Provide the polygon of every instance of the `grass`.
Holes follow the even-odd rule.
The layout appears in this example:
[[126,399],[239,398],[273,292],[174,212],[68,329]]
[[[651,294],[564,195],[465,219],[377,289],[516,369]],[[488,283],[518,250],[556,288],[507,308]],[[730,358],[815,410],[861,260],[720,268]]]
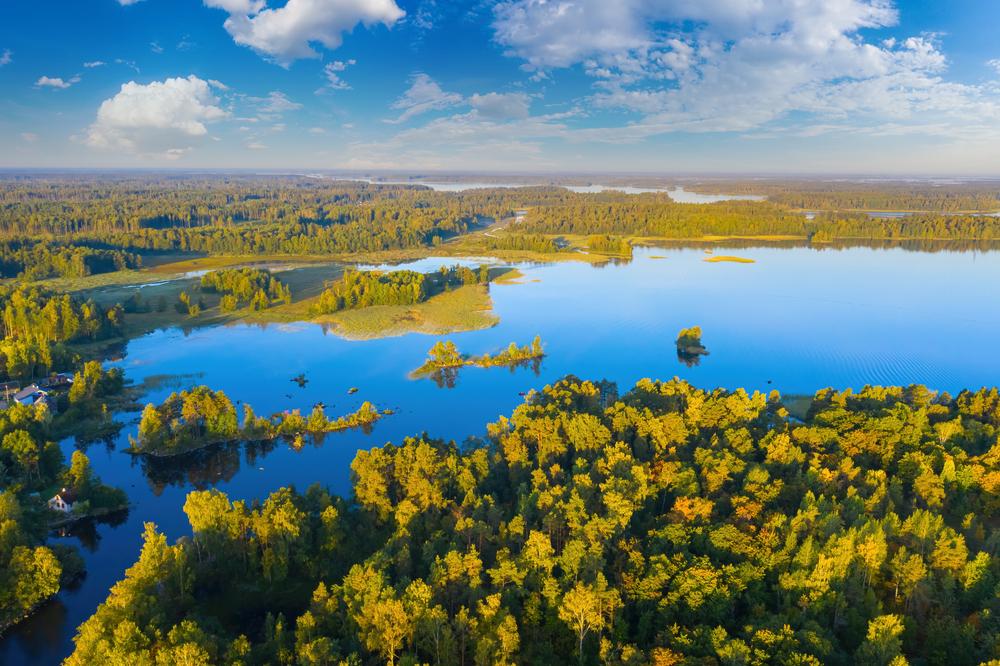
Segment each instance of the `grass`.
[[512,268],[493,281],[496,284],[506,285],[507,284],[523,284],[525,276],[521,271],[515,268]]
[[376,306],[355,310],[349,310],[321,317],[315,320],[320,323],[333,325],[335,333],[345,338],[359,340],[399,336],[413,332],[436,335],[494,327],[500,319],[492,313],[492,303],[487,288],[482,285],[469,285],[435,296],[424,303],[401,306]]
[[728,262],[731,263],[740,263],[747,264],[756,263],[754,259],[745,258],[743,257],[723,255],[714,256],[703,258],[703,262],[714,263]]

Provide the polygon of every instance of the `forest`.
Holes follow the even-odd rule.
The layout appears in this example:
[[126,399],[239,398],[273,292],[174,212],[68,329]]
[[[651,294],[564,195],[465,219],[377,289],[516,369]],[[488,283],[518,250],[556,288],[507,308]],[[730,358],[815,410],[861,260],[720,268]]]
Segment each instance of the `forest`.
[[23,240],[0,241],[0,277],[18,277],[28,281],[32,281],[55,277],[84,277],[89,275],[138,268],[142,265],[141,257],[133,253],[115,249],[104,249],[78,245],[70,245],[22,239]]
[[60,588],[84,575],[82,558],[73,546],[45,546],[45,538],[52,524],[68,519],[49,509],[44,502],[59,488],[71,490],[76,499],[70,519],[124,509],[128,505],[124,491],[103,484],[91,471],[89,458],[81,451],[73,451],[69,466],[55,440],[68,433],[82,434],[78,426],[94,418],[108,418],[102,409],[108,399],[122,391],[122,373],[118,370],[103,371],[99,363],[89,362],[77,373],[70,391],[60,397],[58,414],[54,414],[44,402],[29,406],[14,403],[0,412],[0,633],[57,593]]
[[631,244],[626,240],[610,235],[592,235],[587,238],[587,246],[589,251],[601,254],[606,254],[631,258],[633,253]]
[[363,271],[352,269],[346,269],[340,280],[330,283],[310,307],[310,314],[315,316],[380,305],[410,305],[423,302],[443,291],[466,285],[479,284],[488,284],[490,280],[489,267],[482,264],[476,271],[458,264],[432,273],[420,273],[409,270],[383,271]]
[[380,413],[370,402],[364,402],[354,413],[335,419],[327,418],[322,405],[316,405],[307,417],[296,410],[279,413],[269,418],[257,416],[250,405],[244,403],[242,424],[232,401],[221,391],[215,391],[205,386],[198,387],[173,393],[161,404],[148,403],[142,411],[137,437],[130,439],[133,453],[163,457],[180,455],[221,443],[240,441],[263,441],[284,437],[298,439],[306,435],[316,435],[348,429],[368,427],[388,412]]
[[248,305],[252,310],[262,310],[274,303],[282,303],[287,304],[291,302],[291,289],[267,270],[246,267],[235,269],[227,269],[209,272],[202,276],[200,283],[204,292],[221,294],[220,305],[221,312],[231,312]]
[[[421,185],[396,185],[288,176],[146,176],[40,176],[0,178],[0,272],[32,279],[55,276],[80,276],[140,265],[142,255],[181,253],[244,255],[331,255],[434,247],[493,222],[512,219],[519,210],[529,211],[525,221],[507,234],[481,237],[485,249],[544,252],[558,251],[550,235],[637,236],[688,239],[710,236],[792,236],[817,240],[1000,240],[1000,218],[988,214],[1000,212],[1000,189],[988,184],[921,188],[910,184],[888,183],[868,187],[817,182],[754,181],[698,184],[699,191],[749,192],[768,195],[767,201],[729,201],[699,205],[675,203],[665,194],[628,195],[615,191],[581,194],[557,186],[477,189],[439,193]],[[858,211],[889,209],[921,212],[905,218],[875,218]],[[818,211],[812,220],[802,210]]]
[[93,616],[79,628],[69,663],[262,663],[830,664],[976,664],[997,656],[1000,631],[995,523],[1000,482],[1000,395],[996,389],[937,395],[920,386],[818,392],[801,418],[792,418],[778,395],[695,388],[683,381],[641,381],[621,396],[614,385],[567,378],[529,395],[524,404],[488,427],[486,438],[465,445],[419,438],[358,452],[352,464],[352,497],[340,498],[320,488],[279,490],[260,503],[231,501],[219,490],[191,492],[184,507],[194,536],[172,543],[149,523],[140,557]]
[[120,335],[123,326],[124,308],[120,304],[105,309],[90,301],[82,302],[72,296],[22,284],[0,285],[0,333],[0,379],[28,379],[75,364],[74,358],[78,356],[67,347],[66,343],[101,340]]

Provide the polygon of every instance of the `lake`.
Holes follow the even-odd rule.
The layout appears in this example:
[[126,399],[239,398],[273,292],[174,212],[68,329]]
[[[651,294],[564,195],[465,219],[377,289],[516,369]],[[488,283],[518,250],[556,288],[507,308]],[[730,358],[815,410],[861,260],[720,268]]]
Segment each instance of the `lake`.
[[598,184],[578,185],[552,184],[541,182],[537,183],[471,182],[438,182],[421,180],[391,181],[374,180],[369,178],[333,178],[332,180],[387,185],[419,185],[441,192],[461,192],[476,189],[500,188],[504,189],[539,186],[561,187],[575,193],[590,194],[613,191],[631,195],[640,194],[666,194],[677,203],[702,204],[714,203],[733,200],[762,201],[768,197],[762,195],[706,194],[688,191],[681,187],[669,188]]
[[[460,440],[485,433],[485,424],[511,412],[527,392],[571,373],[583,378],[615,380],[624,392],[641,377],[682,377],[697,385],[802,394],[826,387],[921,383],[950,392],[1000,383],[1000,356],[995,349],[1000,322],[996,285],[1000,283],[1000,252],[918,252],[901,249],[772,247],[715,250],[716,254],[738,254],[756,263],[706,263],[703,249],[638,248],[634,261],[597,267],[575,262],[518,266],[525,276],[521,283],[490,286],[500,324],[491,329],[444,336],[469,355],[495,351],[513,341],[523,345],[540,334],[548,353],[537,369],[463,368],[453,389],[409,377],[438,337],[421,335],[366,341],[346,341],[313,324],[255,326],[239,325],[159,331],[131,341],[120,364],[131,380],[175,376],[151,392],[148,399],[160,401],[173,389],[203,382],[264,413],[325,402],[329,416],[352,412],[364,399],[396,411],[368,432],[340,432],[296,451],[282,443],[260,447],[229,446],[176,462],[145,463],[121,451],[136,428],[134,413],[116,443],[87,447],[96,474],[127,491],[135,507],[115,523],[94,524],[52,541],[79,544],[89,570],[85,580],[10,633],[0,645],[0,663],[57,663],[71,651],[73,634],[137,557],[143,522],[153,521],[173,540],[189,531],[181,508],[190,489],[217,487],[234,499],[263,497],[283,485],[307,486],[318,481],[341,493],[349,493],[349,465],[356,451],[426,431],[432,436]],[[700,324],[710,355],[690,367],[679,361],[673,344],[678,330]],[[453,259],[422,259],[421,270],[454,263]],[[302,389],[290,380],[301,371],[310,380]],[[68,456],[74,442],[62,442]]]

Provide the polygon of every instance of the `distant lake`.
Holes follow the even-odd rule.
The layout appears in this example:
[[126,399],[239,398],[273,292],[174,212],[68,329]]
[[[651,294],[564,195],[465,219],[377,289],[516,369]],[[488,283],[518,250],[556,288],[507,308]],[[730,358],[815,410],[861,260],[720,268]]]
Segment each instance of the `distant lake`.
[[353,179],[349,178],[338,178],[334,180],[367,182],[373,184],[396,185],[419,185],[443,192],[461,192],[476,189],[533,187],[538,186],[560,187],[576,193],[589,194],[613,191],[629,194],[666,194],[677,203],[703,204],[734,200],[761,201],[767,198],[762,195],[713,194],[704,194],[688,191],[683,188],[665,188],[594,184],[584,185],[570,185],[541,183],[436,182],[419,180],[401,181],[380,181],[364,178]]
[[[349,493],[349,465],[356,451],[427,431],[430,436],[460,440],[485,433],[485,424],[511,412],[524,398],[520,395],[571,373],[583,378],[615,380],[623,392],[642,377],[682,377],[701,387],[724,387],[798,394],[828,387],[921,383],[950,392],[1000,383],[1000,356],[995,349],[1000,322],[996,285],[1000,283],[1000,252],[917,252],[900,249],[768,247],[715,251],[754,259],[755,263],[706,263],[702,249],[639,248],[633,262],[596,267],[576,262],[518,266],[525,276],[521,284],[490,286],[500,324],[491,329],[444,336],[470,355],[495,351],[512,341],[523,344],[540,334],[549,354],[536,369],[462,369],[454,388],[441,388],[431,380],[408,379],[437,337],[416,334],[382,340],[346,341],[314,324],[222,326],[185,331],[170,328],[132,340],[119,364],[135,382],[162,375],[182,375],[177,384],[154,389],[148,399],[160,402],[174,388],[204,383],[252,406],[261,414],[325,402],[329,416],[353,411],[364,399],[398,412],[375,425],[371,433],[343,432],[296,452],[284,443],[258,448],[234,445],[175,462],[150,464],[121,452],[137,425],[130,422],[113,445],[94,444],[86,450],[103,481],[125,488],[135,506],[118,524],[101,524],[52,541],[81,544],[89,573],[78,589],[61,592],[58,601],[12,631],[0,645],[0,664],[57,663],[71,651],[73,633],[138,556],[143,522],[154,521],[172,540],[188,532],[181,505],[191,489],[217,487],[235,499],[260,498],[289,483],[301,490],[318,481],[340,493]],[[700,324],[710,354],[692,368],[678,361],[673,342],[680,328]],[[449,258],[429,258],[417,265],[424,270],[456,262]],[[304,389],[289,380],[302,371],[310,381]],[[68,456],[74,442],[62,442]]]

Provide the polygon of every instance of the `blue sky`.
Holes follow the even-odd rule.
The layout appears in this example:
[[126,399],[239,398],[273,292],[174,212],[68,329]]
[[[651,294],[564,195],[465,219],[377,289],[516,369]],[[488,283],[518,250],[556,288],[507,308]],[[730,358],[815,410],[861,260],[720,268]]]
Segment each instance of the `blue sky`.
[[501,0],[9,0],[0,31],[0,167],[116,167],[546,171],[644,171],[670,173],[823,173],[1000,175],[1000,1],[976,0]]

